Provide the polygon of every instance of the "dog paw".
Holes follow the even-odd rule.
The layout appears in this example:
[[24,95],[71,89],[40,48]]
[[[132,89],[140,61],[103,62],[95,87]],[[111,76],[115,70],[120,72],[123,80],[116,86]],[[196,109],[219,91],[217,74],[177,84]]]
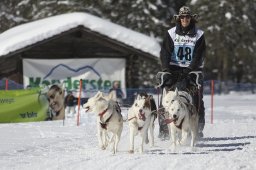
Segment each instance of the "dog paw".
[[128,153],[133,154],[134,152],[134,150],[129,150]]
[[181,146],[185,146],[186,145],[186,141],[180,141],[179,145]]
[[104,150],[107,148],[105,146],[101,146],[101,149]]
[[176,152],[176,145],[171,145],[169,148],[170,151],[172,152]]
[[177,143],[173,142],[171,142],[170,149],[175,148],[176,148]]
[[190,148],[191,152],[196,152],[197,150],[197,148],[193,146],[193,147]]
[[183,145],[182,144],[182,142],[180,141],[176,141],[176,145],[179,146]]

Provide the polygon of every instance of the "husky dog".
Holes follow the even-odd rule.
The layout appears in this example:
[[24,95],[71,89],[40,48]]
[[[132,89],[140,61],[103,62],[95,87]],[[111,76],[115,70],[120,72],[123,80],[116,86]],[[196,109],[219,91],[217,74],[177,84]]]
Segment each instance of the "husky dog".
[[[110,143],[114,142],[112,150],[114,154],[117,152],[117,147],[120,140],[121,134],[123,127],[123,119],[121,114],[121,110],[117,102],[112,100],[108,96],[104,96],[102,92],[98,91],[96,95],[90,98],[87,103],[86,102],[83,106],[86,112],[93,112],[98,115],[97,116],[97,123],[98,137],[99,147],[104,150],[107,146],[110,141]],[[107,139],[108,135],[108,131],[112,133],[112,138],[108,141]]]
[[[166,122],[168,125],[172,141],[171,147],[175,147],[177,142],[182,145],[185,145],[187,141],[188,135],[190,132],[191,134],[191,142],[190,146],[194,148],[196,142],[198,127],[198,121],[199,117],[197,111],[195,107],[192,103],[192,98],[188,93],[184,91],[180,91],[178,91],[177,87],[175,91],[168,91],[168,92],[164,89],[163,93],[163,97],[162,104],[165,109],[167,117]],[[177,140],[176,141],[177,133],[177,132],[181,132],[181,139]]]
[[156,105],[152,95],[147,95],[146,93],[142,93],[138,95],[130,109],[128,111],[128,117],[130,132],[130,140],[129,153],[134,153],[134,137],[138,134],[142,135],[141,136],[140,149],[140,153],[144,152],[143,151],[143,147],[144,141],[146,144],[149,143],[148,136],[148,130],[149,128],[150,136],[150,145],[154,147],[154,119],[155,121],[157,115],[156,112]]

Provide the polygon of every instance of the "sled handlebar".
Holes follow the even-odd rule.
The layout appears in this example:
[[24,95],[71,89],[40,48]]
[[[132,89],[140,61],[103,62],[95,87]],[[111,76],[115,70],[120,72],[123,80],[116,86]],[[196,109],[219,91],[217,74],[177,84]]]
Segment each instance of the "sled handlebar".
[[161,74],[160,79],[161,80],[159,85],[156,86],[157,88],[162,86],[164,82],[163,77],[165,76],[163,75],[170,74],[171,76],[171,73],[167,72],[159,72],[156,74]]
[[193,71],[188,74],[195,74],[196,76],[196,84],[199,90],[201,86],[201,84],[199,82],[199,74],[202,74],[202,71]]
[[[164,75],[168,74],[171,75],[172,75],[172,73],[166,72],[159,72],[156,74],[160,74],[160,84],[156,86],[156,88],[161,87],[164,83],[164,78],[163,80]],[[193,71],[188,74],[195,74],[196,76],[196,84],[198,89],[200,89],[201,85],[199,82],[199,74],[202,74],[202,71]]]

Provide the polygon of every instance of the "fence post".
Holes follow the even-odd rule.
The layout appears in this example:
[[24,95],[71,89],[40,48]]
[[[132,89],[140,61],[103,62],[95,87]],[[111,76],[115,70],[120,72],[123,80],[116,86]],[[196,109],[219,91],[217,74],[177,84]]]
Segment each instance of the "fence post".
[[82,79],[80,79],[80,85],[79,90],[78,103],[78,107],[77,120],[77,126],[79,126],[80,122],[80,110],[81,98],[82,84]]
[[213,111],[214,97],[213,99],[214,93],[214,80],[211,80],[211,124],[213,124]]

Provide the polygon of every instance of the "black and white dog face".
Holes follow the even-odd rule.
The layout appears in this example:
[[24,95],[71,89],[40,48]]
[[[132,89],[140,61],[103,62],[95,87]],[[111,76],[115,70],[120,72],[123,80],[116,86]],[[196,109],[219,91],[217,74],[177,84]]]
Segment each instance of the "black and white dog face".
[[173,119],[174,121],[174,122],[185,117],[185,109],[183,105],[180,100],[176,100],[178,99],[174,100],[173,100],[171,105],[169,106],[171,107],[168,107],[167,111],[169,114],[169,118]]
[[173,102],[174,101],[179,99],[179,96],[177,88],[175,91],[167,91],[164,89],[163,93],[162,104],[164,108],[167,108],[171,106]]
[[147,116],[148,118],[148,116],[151,112],[151,110],[149,96],[144,94],[139,94],[135,100],[133,104],[132,109],[135,114],[136,117],[140,120],[146,121],[145,120]]
[[163,96],[162,104],[165,109],[166,112],[168,116],[168,118],[172,119],[174,121],[178,120],[180,118],[184,118],[185,114],[185,108],[180,96],[179,95],[177,88],[175,91],[167,91],[169,92],[164,91]]

